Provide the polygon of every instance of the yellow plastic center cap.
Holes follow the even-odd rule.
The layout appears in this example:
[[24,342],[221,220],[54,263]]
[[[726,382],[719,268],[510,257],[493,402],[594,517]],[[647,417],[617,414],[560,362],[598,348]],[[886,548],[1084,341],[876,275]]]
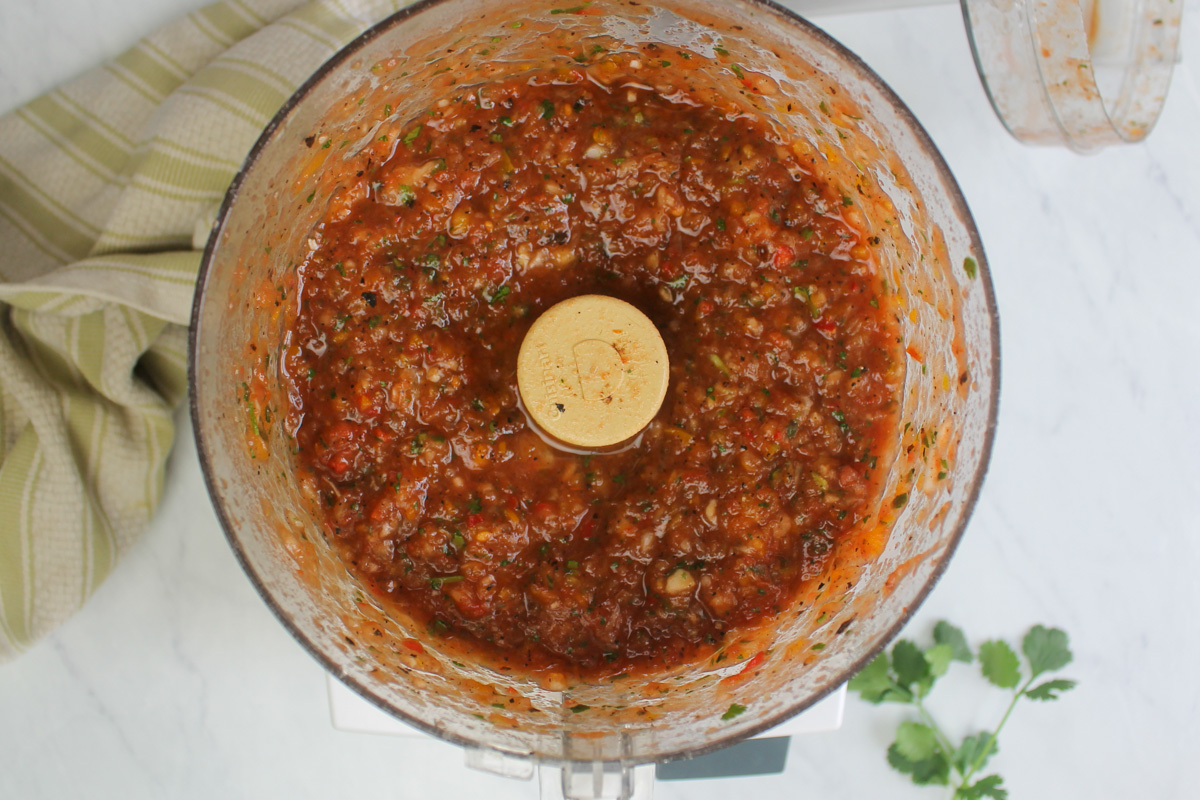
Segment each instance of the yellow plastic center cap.
[[527,333],[518,356],[517,374],[519,391],[529,415],[547,434],[569,445],[596,448],[612,446],[634,437],[654,418],[665,396],[669,379],[668,358],[664,342],[652,322],[638,308],[615,298],[599,295],[581,295],[556,304],[538,318]]

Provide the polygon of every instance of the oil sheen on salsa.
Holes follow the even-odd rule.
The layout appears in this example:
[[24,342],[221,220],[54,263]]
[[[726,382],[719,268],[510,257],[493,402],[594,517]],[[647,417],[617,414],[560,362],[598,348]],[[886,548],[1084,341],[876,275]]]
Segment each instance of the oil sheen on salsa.
[[[510,668],[598,674],[664,667],[710,653],[744,631],[778,617],[823,570],[838,544],[877,504],[876,465],[896,437],[896,397],[902,369],[895,328],[870,252],[871,236],[854,198],[824,181],[813,160],[758,117],[709,106],[678,82],[669,92],[653,87],[630,56],[616,56],[579,68],[531,73],[461,90],[397,129],[387,155],[332,198],[299,274],[298,303],[289,323],[283,367],[290,404],[286,418],[303,484],[321,510],[324,535],[379,597],[397,604],[435,636],[449,637]],[[550,446],[532,429],[517,400],[516,361],[523,337],[540,312],[581,293],[610,295],[634,304],[658,326],[670,356],[670,385],[661,411],[633,444],[619,453],[574,454]]]

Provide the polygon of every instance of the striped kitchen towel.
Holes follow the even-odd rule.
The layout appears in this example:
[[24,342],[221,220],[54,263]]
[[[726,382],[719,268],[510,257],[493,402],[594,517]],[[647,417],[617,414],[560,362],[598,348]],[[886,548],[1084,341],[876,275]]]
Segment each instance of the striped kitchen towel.
[[195,12],[153,34],[114,60],[0,118],[0,660],[11,658],[76,613],[150,519],[161,496],[165,463],[173,438],[173,413],[186,392],[185,336],[200,252],[225,189],[263,128],[295,88],[344,44],[408,0],[227,0]]

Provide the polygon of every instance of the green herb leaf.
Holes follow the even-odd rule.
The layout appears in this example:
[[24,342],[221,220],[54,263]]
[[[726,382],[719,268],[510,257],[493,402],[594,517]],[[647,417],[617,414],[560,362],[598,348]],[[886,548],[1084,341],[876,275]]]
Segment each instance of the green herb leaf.
[[570,14],[578,14],[592,4],[588,2],[580,5],[567,8],[557,8],[550,11],[551,15]]
[[856,691],[863,700],[875,704],[883,702],[884,695],[895,686],[890,676],[890,660],[886,651],[882,652],[855,676],[850,679],[847,687],[852,691]]
[[969,664],[973,659],[973,655],[962,630],[955,626],[943,620],[938,622],[935,626],[933,634],[935,643],[948,645],[952,648],[953,660]]
[[922,723],[908,721],[900,724],[897,730],[894,745],[899,753],[912,762],[923,761],[931,758],[940,751],[936,735],[932,728]]
[[1022,650],[1029,662],[1032,672],[1031,677],[1036,677],[1046,672],[1055,671],[1064,667],[1074,659],[1069,647],[1067,634],[1063,630],[1036,625],[1025,636],[1022,643]]
[[895,672],[897,685],[907,688],[927,677],[929,673],[929,664],[921,650],[912,642],[908,640],[900,640],[893,648],[892,653],[893,667]]
[[[994,738],[987,732],[980,733],[966,737],[953,755],[954,766],[965,776],[972,768],[982,769],[988,761],[998,750],[998,745]],[[982,758],[977,767],[976,760]],[[984,755],[985,747],[987,751]]]
[[420,134],[422,130],[423,125],[417,125],[404,136],[402,140],[406,146],[413,144]]
[[977,275],[977,263],[972,257],[965,257],[963,264],[963,268],[969,279],[975,279]]
[[944,675],[953,659],[954,652],[952,647],[948,644],[939,644],[927,649],[924,653],[925,658],[929,666],[929,673],[931,677],[935,679]]
[[884,702],[910,704],[914,701],[914,694],[905,688],[895,687],[884,693],[880,701]]
[[979,656],[983,676],[994,685],[1001,688],[1015,688],[1020,679],[1020,665],[1017,655],[1007,643],[999,640],[992,640],[980,645]]
[[949,774],[949,764],[944,755],[939,752],[927,759],[919,761],[913,761],[902,754],[894,742],[887,751],[887,760],[892,767],[901,773],[909,775],[914,784],[921,785],[947,785]]
[[959,788],[954,795],[955,800],[981,800],[986,797],[995,800],[1007,800],[1008,792],[1002,785],[1002,778],[997,775],[990,775],[981,779],[970,786]]
[[540,106],[541,111],[540,114],[541,118],[548,120],[553,117],[555,112],[554,105],[549,99],[541,101]]
[[506,285],[501,285],[491,296],[488,301],[492,305],[503,302],[510,292],[510,287]]
[[582,704],[578,704],[571,707],[570,710],[573,713],[577,714],[590,709],[590,706]]
[[900,493],[893,498],[892,505],[893,510],[902,508],[906,505],[909,498],[908,493]]
[[736,703],[732,703],[726,712],[722,715],[721,719],[724,721],[732,720],[741,714],[746,711],[746,706]]
[[1060,694],[1073,688],[1077,685],[1076,681],[1068,679],[1054,679],[1042,683],[1026,691],[1025,696],[1033,700],[1043,701],[1055,700],[1059,698]]

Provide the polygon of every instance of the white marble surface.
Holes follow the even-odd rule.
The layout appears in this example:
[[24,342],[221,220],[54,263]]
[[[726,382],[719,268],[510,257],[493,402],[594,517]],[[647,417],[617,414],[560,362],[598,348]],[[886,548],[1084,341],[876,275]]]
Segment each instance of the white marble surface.
[[[989,256],[1002,317],[1003,393],[994,460],[978,509],[952,566],[909,628],[912,635],[926,636],[936,618],[950,617],[975,637],[1018,636],[1035,621],[1063,626],[1072,634],[1080,688],[1056,704],[1018,709],[995,762],[1016,798],[1196,798],[1190,767],[1200,753],[1200,682],[1188,677],[1200,662],[1200,525],[1194,505],[1200,489],[1200,92],[1200,0],[1188,0],[1183,59],[1161,123],[1146,143],[1086,157],[1021,147],[994,120],[974,73],[957,9],[952,6],[821,20],[880,72],[922,120],[951,164],[974,211]],[[449,745],[343,733],[332,729],[321,670],[277,624],[238,569],[208,505],[188,428],[182,425],[163,507],[151,528],[80,615],[42,645],[0,669],[0,798],[197,798],[464,797],[533,798],[537,787],[464,770],[461,753]],[[198,0],[3,0],[0,4],[0,108],[8,108],[114,52]],[[794,741],[786,774],[765,778],[659,784],[659,798],[716,798],[749,791],[762,798],[922,798],[942,795],[908,786],[882,760],[897,715],[850,700],[843,729]],[[972,676],[953,673],[938,706],[956,732],[991,721],[1000,710]]]

